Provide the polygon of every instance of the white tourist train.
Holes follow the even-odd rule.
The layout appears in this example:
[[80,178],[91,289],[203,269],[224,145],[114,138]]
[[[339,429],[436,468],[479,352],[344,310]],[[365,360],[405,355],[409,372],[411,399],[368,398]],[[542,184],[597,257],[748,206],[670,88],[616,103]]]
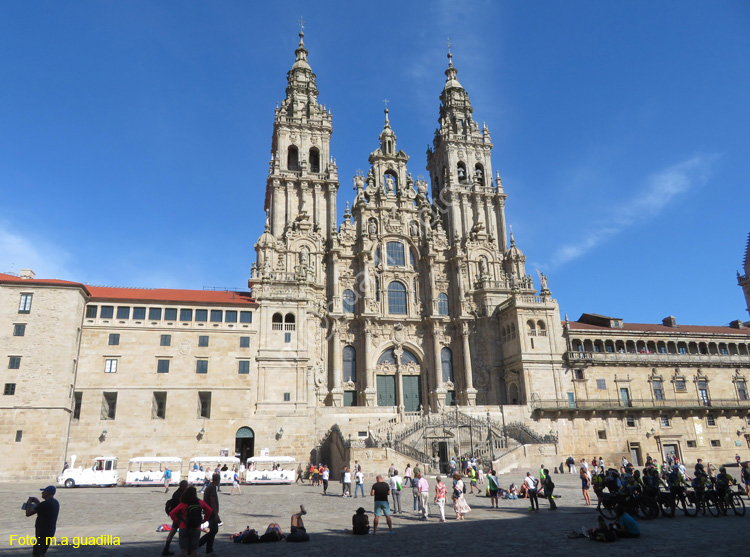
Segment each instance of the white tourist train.
[[63,471],[63,472],[58,478],[58,484],[70,488],[77,486],[116,486],[119,481],[119,476],[117,470],[117,462],[118,458],[113,456],[102,456],[95,458],[92,466],[85,468],[81,466],[75,468],[76,455],[71,456],[71,466]]
[[293,457],[283,456],[261,456],[257,457],[247,458],[246,483],[251,484],[290,484],[294,482],[296,471],[294,465],[296,461]]
[[[222,456],[200,456],[191,458],[189,462],[188,482],[193,485],[199,485],[204,482],[206,466],[214,470],[218,464],[221,469],[226,464],[227,470],[220,472],[221,477],[220,484],[232,484],[234,474],[233,467],[239,468],[240,459],[236,457]],[[203,472],[199,469],[203,466]]]
[[129,460],[125,483],[126,486],[164,485],[164,470],[168,467],[171,473],[170,485],[176,485],[180,483],[181,475],[182,459],[177,457],[150,457],[137,457]]

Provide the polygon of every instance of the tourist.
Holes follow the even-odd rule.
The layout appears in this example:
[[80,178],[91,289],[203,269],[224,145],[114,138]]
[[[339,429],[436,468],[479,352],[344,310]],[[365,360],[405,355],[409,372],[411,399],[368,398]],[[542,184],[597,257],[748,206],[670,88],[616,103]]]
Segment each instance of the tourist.
[[328,483],[329,485],[330,472],[329,468],[327,466],[323,466],[323,471],[321,475],[323,486],[323,496],[327,495]]
[[303,505],[300,505],[300,512],[296,513],[291,516],[290,534],[286,537],[286,541],[294,543],[297,542],[305,542],[309,541],[309,534],[307,534],[302,518],[307,512]]
[[411,467],[408,463],[404,471],[404,475],[403,477],[404,483],[404,487],[411,487],[413,481],[413,477]]
[[418,513],[420,509],[420,499],[419,492],[418,477],[414,477],[411,482],[411,486],[413,498],[413,512]]
[[442,481],[441,475],[436,477],[435,497],[434,501],[437,505],[440,511],[441,518],[440,522],[445,522],[445,504],[447,492],[447,487]]
[[[206,502],[199,500],[195,487],[189,486],[181,496],[180,503],[170,512],[170,516],[174,522],[179,520],[179,545],[181,550],[180,557],[193,556],[198,554],[201,523],[205,520],[210,520],[214,515],[212,508]],[[188,522],[193,522],[189,514],[189,507],[200,506],[202,516],[194,521],[198,524],[188,524]],[[212,490],[212,486],[208,486],[207,490]],[[207,550],[207,554],[212,553]]]
[[300,462],[296,471],[296,475],[295,484],[300,481],[303,485],[305,483],[304,481],[302,464]]
[[168,466],[167,466],[163,472],[163,481],[165,488],[165,493],[167,493],[168,492],[171,479],[172,473]]
[[351,497],[351,491],[352,475],[350,469],[346,466],[343,471],[342,478],[342,492],[343,490],[342,497]]
[[388,498],[390,494],[390,489],[388,484],[384,482],[382,476],[378,475],[376,478],[376,482],[371,489],[371,494],[374,498],[374,518],[372,534],[377,533],[378,522],[381,515],[385,515],[387,523],[389,529],[389,533],[393,534],[392,522]]
[[429,495],[429,484],[426,478],[420,473],[418,477],[417,482],[419,493],[419,506],[422,513],[422,520],[427,520],[429,517],[429,505],[428,501]]
[[361,467],[357,464],[355,464],[355,493],[354,497],[357,498],[357,490],[361,490],[362,497],[365,497],[364,492],[364,476],[361,471]]
[[50,485],[40,490],[43,501],[40,502],[38,498],[34,497],[29,497],[23,508],[27,517],[37,514],[35,525],[35,540],[32,554],[36,556],[44,556],[51,541],[55,537],[57,519],[59,515],[59,503],[55,498],[56,486]]
[[488,481],[488,488],[490,499],[491,504],[491,508],[498,508],[498,493],[500,490],[499,484],[499,480],[494,469],[489,471],[491,472],[487,475]]
[[[187,480],[181,480],[177,488],[173,494],[170,500],[166,503],[165,508],[167,515],[180,504],[181,496],[185,492],[189,485]],[[172,540],[179,528],[179,519],[172,521],[171,529],[168,534],[164,549],[163,548],[162,556],[166,556],[173,555],[169,548]]]
[[453,505],[457,520],[463,520],[466,514],[472,510],[467,503],[464,496],[465,487],[460,474],[456,473],[453,478],[454,479],[453,498]]
[[221,521],[219,517],[219,506],[218,489],[221,478],[220,474],[214,473],[212,477],[212,483],[205,489],[203,501],[211,508],[212,512],[207,518],[209,522],[209,532],[200,538],[199,547],[206,546],[206,554],[209,555],[213,553],[213,543],[219,528],[219,524]]
[[389,480],[392,499],[393,499],[393,507],[392,512],[395,514],[402,514],[401,500],[402,480],[395,468],[393,468],[393,472]]
[[618,506],[616,511],[618,517],[616,522],[612,526],[617,537],[622,538],[640,538],[640,527],[633,517],[626,512],[622,506]]
[[549,500],[550,510],[556,510],[557,506],[555,502],[553,493],[555,485],[552,479],[548,469],[544,469],[545,476],[544,483],[544,496]]
[[590,491],[591,482],[588,476],[582,467],[579,474],[581,480],[582,490],[583,496],[586,504],[588,507],[591,503],[589,489]]
[[362,506],[356,510],[356,512],[352,518],[352,523],[353,529],[352,531],[353,535],[366,535],[370,532],[369,517],[365,514],[365,510]]
[[470,494],[474,494],[473,493],[474,488],[477,488],[477,494],[481,496],[481,491],[477,485],[477,473],[476,468],[470,466],[469,470],[470,490]]
[[239,494],[241,495],[242,493],[240,486],[240,477],[236,467],[233,467],[234,474],[233,475],[233,483],[232,488],[229,495],[233,495],[235,489],[237,489]]
[[527,472],[524,482],[531,506],[529,508],[530,511],[534,512],[539,510],[538,497],[538,489],[537,489],[539,482],[537,479],[532,476],[530,472]]
[[575,474],[576,472],[575,465],[575,461],[571,454],[566,460],[566,465],[568,466],[570,475],[571,474]]

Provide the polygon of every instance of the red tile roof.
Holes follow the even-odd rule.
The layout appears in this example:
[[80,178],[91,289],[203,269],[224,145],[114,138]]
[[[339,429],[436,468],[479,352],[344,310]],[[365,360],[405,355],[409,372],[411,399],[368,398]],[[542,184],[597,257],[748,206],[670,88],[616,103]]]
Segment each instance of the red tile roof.
[[597,331],[602,332],[607,331],[617,333],[617,332],[673,334],[687,333],[694,334],[733,335],[738,335],[750,337],[750,328],[746,328],[740,329],[727,326],[711,326],[679,325],[675,327],[666,326],[659,324],[623,323],[623,328],[613,328],[582,323],[574,321],[569,321],[570,331]]
[[86,286],[81,283],[56,279],[25,279],[17,276],[4,273],[0,273],[0,283],[19,284],[30,284],[40,286],[69,286],[82,288],[86,291]]
[[255,301],[248,292],[201,290],[130,288],[95,286],[87,286],[92,301],[106,300],[121,301],[163,302],[213,304],[224,305],[256,305]]

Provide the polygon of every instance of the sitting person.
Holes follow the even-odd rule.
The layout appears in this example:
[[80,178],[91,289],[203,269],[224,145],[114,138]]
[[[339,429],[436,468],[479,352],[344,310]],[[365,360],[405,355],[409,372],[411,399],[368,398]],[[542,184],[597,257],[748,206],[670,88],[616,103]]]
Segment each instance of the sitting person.
[[370,528],[369,521],[369,517],[365,513],[365,509],[361,507],[357,509],[356,514],[353,515],[352,520],[353,529],[352,533],[355,535],[368,535]]
[[527,499],[529,496],[527,487],[525,483],[522,483],[520,489],[518,497],[520,498]]
[[504,493],[503,498],[506,499],[514,499],[512,500],[518,499],[519,493],[518,494],[518,489],[514,483],[511,483],[508,489]]
[[617,540],[617,537],[614,531],[608,527],[603,517],[599,515],[598,520],[598,524],[596,528],[587,530],[587,535],[591,541],[606,542],[613,542]]
[[300,512],[292,515],[291,520],[290,535],[286,537],[286,542],[304,542],[309,541],[309,536],[306,532],[302,518],[302,515],[306,515],[306,511],[303,505],[300,505]]
[[618,538],[640,538],[640,527],[633,517],[626,512],[622,506],[618,506],[616,511],[618,517],[615,523],[610,526]]

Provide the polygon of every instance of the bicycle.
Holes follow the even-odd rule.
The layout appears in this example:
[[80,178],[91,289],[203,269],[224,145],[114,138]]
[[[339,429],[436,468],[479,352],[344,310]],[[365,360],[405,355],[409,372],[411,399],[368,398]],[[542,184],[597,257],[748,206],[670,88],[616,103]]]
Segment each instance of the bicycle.
[[731,508],[735,516],[744,516],[746,511],[745,503],[742,497],[743,493],[738,485],[738,491],[732,491],[729,488],[723,499],[717,495],[718,501],[718,508],[721,513],[726,516],[728,514],[728,510]]

